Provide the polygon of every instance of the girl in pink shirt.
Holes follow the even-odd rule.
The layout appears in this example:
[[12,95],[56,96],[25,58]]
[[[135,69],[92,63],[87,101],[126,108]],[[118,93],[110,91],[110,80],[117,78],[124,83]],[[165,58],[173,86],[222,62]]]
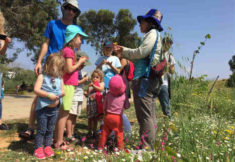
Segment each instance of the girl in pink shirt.
[[76,58],[75,57],[75,53],[74,51],[76,47],[79,51],[82,43],[82,38],[87,36],[78,25],[70,25],[66,28],[65,39],[65,44],[63,50],[62,48],[62,53],[65,59],[65,72],[63,78],[64,82],[64,86],[65,96],[63,97],[63,101],[61,109],[60,109],[57,123],[56,132],[55,137],[56,135],[56,140],[55,147],[64,150],[70,149],[63,141],[64,127],[65,129],[66,122],[69,116],[69,111],[71,110],[72,104],[73,95],[74,95],[75,86],[78,85],[78,69],[84,64],[87,59],[87,57],[81,57],[78,62],[75,62]]

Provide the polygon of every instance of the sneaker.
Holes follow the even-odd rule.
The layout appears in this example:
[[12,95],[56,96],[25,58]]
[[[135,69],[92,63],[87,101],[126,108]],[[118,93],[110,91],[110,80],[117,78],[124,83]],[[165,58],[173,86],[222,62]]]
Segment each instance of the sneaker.
[[38,159],[44,159],[47,157],[45,155],[42,147],[37,148],[34,152],[34,156]]
[[50,157],[54,156],[54,153],[51,147],[50,146],[46,146],[44,149],[44,154],[45,152],[46,157]]

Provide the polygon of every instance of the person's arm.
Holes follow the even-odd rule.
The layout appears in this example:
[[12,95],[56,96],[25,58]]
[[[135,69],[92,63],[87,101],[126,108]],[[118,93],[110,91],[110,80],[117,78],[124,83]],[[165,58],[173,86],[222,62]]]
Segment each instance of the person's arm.
[[169,69],[169,73],[172,74],[174,74],[175,70],[175,69],[174,65],[170,65]]
[[62,78],[61,80],[61,97],[65,96],[64,86],[64,82]]
[[87,76],[84,77],[80,80],[78,81],[78,85],[80,85],[88,81],[89,77]]
[[109,65],[112,70],[117,74],[121,73],[120,72],[120,68],[116,68],[116,67],[112,65],[112,62],[108,62],[107,60],[106,64]]
[[43,81],[43,75],[41,74],[39,75],[38,75],[34,88],[34,92],[36,95],[41,97],[48,98],[53,101],[54,100],[60,99],[59,98],[59,96],[57,96],[51,93],[49,93],[41,89]]
[[152,51],[157,37],[157,33],[156,30],[152,30],[149,32],[145,34],[147,35],[145,35],[142,43],[138,48],[134,49],[129,48],[117,45],[114,45],[114,51],[116,51],[121,52],[123,57],[132,60],[144,58],[151,54]]
[[66,65],[66,71],[67,73],[71,73],[78,69],[82,64],[84,64],[87,59],[87,58],[83,56],[79,59],[80,60],[73,65],[73,61],[72,58],[66,58],[65,67]]
[[38,60],[36,65],[34,69],[34,70],[37,75],[41,74],[41,72],[42,64],[41,66],[42,61],[46,54],[47,53],[50,41],[51,40],[47,38],[45,42],[42,44],[41,49],[40,51]]
[[102,65],[105,64],[106,64],[107,61],[106,60],[102,60],[102,62],[95,68],[100,69],[102,69]]
[[107,100],[109,93],[105,96],[104,100],[103,109],[104,115],[108,114],[107,113],[108,99]]
[[104,89],[104,82],[102,82],[98,85],[100,86],[97,86],[92,83],[90,85],[97,91],[98,91],[102,92]]
[[5,40],[0,40],[1,41],[0,45],[1,43],[0,50],[0,55],[5,55],[6,52],[8,47],[9,43],[11,43],[11,38],[7,37],[6,38]]
[[122,71],[127,64],[128,62],[128,60],[124,58],[122,58],[120,62],[121,62],[121,66],[120,71]]

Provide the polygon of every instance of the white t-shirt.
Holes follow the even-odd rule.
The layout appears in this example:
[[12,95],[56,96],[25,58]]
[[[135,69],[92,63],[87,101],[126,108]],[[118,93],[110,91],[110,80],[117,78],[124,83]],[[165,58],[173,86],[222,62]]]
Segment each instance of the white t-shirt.
[[[166,54],[165,55],[167,61],[168,63],[170,58],[170,66],[177,64],[176,63],[174,57],[172,55],[172,53],[171,55],[168,51],[164,53]],[[167,73],[162,77],[163,80],[163,84],[161,85],[165,85],[168,86],[168,82]]]

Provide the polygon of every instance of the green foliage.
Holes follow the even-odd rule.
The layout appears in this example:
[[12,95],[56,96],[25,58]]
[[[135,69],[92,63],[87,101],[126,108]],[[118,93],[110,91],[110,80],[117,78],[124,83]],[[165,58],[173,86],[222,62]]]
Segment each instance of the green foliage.
[[230,67],[230,69],[232,72],[235,70],[235,55],[233,55],[231,61],[230,59],[228,63]]
[[[21,85],[23,81],[27,85],[34,84],[35,80],[36,82],[36,77],[33,71],[29,70],[25,70],[20,68],[10,68],[6,66],[2,65],[0,65],[0,70],[3,74],[3,80],[5,83],[5,93],[16,93],[16,89],[17,85]],[[16,73],[15,78],[11,79],[10,80],[7,76],[7,72],[10,71],[11,71]]]
[[227,84],[225,84],[229,87],[235,87],[235,72],[233,72],[232,75],[231,74],[228,80],[227,79]]
[[90,10],[80,15],[79,20],[79,24],[89,36],[87,40],[87,43],[94,47],[96,51],[97,54],[102,52],[101,51],[102,46],[103,42],[107,39],[110,39],[114,41],[117,41],[118,44],[126,46],[133,48],[138,46],[140,39],[137,33],[131,33],[131,32],[134,28],[136,24],[136,20],[132,18],[132,15],[128,9],[121,9],[115,18],[115,14],[111,11],[107,10],[98,10],[100,11]]
[[[1,0],[0,8],[4,16],[6,21],[6,25],[5,29],[9,36],[18,40],[25,42],[25,47],[29,50],[28,55],[35,53],[35,57],[31,60],[35,62],[38,56],[37,55],[39,51],[41,45],[45,38],[44,39],[43,33],[49,20],[57,19],[58,15],[58,9],[57,11],[58,3],[54,0]],[[5,60],[9,62],[14,60],[19,53],[21,49],[16,49],[13,60]]]

